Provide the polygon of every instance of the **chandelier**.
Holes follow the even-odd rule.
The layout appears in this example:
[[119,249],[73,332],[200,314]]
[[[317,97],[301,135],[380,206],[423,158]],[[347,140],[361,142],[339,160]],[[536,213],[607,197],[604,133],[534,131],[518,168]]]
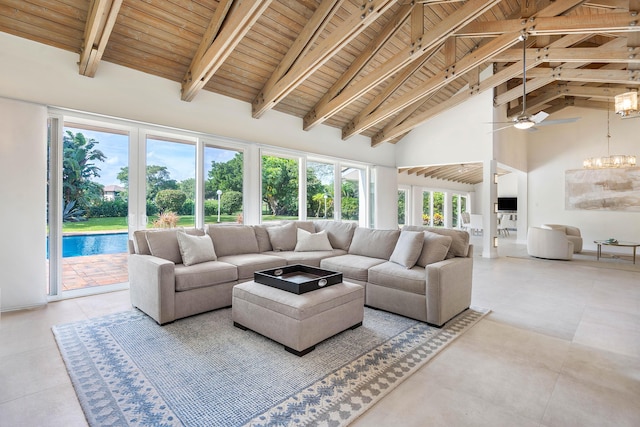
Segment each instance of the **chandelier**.
[[[610,137],[611,139],[610,130],[610,112],[608,107],[607,110],[607,156],[590,158],[585,159],[582,166],[587,169],[619,168],[636,167],[636,157],[632,155],[609,155]],[[618,96],[616,96],[616,113],[620,113],[618,111]],[[633,95],[637,95],[634,91]],[[637,104],[635,108],[637,109]]]
[[633,91],[614,96],[615,98],[615,112],[623,117],[625,117],[637,112],[638,110],[638,105],[637,92]]

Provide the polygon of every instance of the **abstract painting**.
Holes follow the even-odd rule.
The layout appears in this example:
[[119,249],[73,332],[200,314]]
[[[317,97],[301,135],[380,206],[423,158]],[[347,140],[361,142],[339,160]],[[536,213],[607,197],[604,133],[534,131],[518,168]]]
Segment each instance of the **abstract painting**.
[[565,208],[569,210],[603,210],[640,212],[640,167],[620,168],[569,170],[565,171]]

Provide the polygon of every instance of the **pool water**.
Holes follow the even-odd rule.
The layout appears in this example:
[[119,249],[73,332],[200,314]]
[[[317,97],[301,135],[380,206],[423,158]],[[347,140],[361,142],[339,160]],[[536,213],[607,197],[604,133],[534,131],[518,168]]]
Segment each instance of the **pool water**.
[[[128,233],[84,234],[63,236],[62,241],[63,257],[71,257],[93,255],[122,253],[127,252]],[[49,257],[49,246],[47,237],[47,260]]]

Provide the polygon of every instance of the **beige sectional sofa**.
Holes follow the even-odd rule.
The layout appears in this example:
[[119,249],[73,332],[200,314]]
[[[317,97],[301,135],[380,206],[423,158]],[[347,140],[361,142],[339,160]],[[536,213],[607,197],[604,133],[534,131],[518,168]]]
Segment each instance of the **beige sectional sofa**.
[[205,230],[195,229],[143,230],[135,232],[130,243],[129,270],[130,291],[132,304],[161,324],[214,309],[230,306],[232,302],[232,289],[236,284],[252,280],[255,271],[293,264],[304,264],[342,272],[345,280],[363,285],[365,289],[365,304],[440,326],[470,306],[473,260],[473,249],[467,232],[448,229],[406,227],[402,230],[377,230],[358,227],[355,223],[328,221],[292,221],[282,223],[251,226],[247,225],[206,225]]

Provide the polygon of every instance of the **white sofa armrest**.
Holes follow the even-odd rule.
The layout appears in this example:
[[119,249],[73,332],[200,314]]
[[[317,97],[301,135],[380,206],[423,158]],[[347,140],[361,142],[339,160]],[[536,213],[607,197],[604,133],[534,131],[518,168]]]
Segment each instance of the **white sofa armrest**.
[[529,255],[536,257],[550,259],[554,259],[571,260],[574,252],[574,243],[570,241],[564,231],[553,229],[537,227],[529,227],[527,238],[527,251]]
[[473,263],[473,257],[456,257],[427,265],[425,269],[426,288],[427,322],[439,326],[469,307],[471,303]]
[[170,261],[149,255],[130,254],[129,259],[129,272],[130,294],[132,304],[154,319],[157,323],[161,325],[175,320],[175,264]]

